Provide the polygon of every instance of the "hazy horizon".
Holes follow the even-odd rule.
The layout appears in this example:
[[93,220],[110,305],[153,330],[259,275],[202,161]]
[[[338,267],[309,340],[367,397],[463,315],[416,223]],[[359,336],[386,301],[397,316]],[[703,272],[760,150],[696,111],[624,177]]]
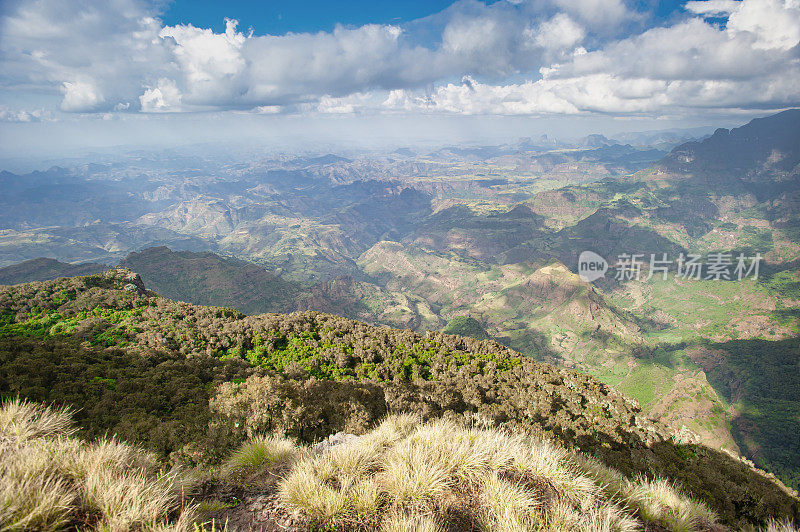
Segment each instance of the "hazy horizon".
[[12,167],[114,147],[173,146],[212,142],[257,143],[276,149],[310,150],[325,145],[369,149],[388,146],[505,143],[521,137],[577,138],[594,132],[610,136],[623,132],[702,127],[731,127],[800,104],[800,5],[794,0],[722,0],[667,2],[528,0],[379,3],[356,2],[343,5],[307,1],[301,8],[279,3],[266,4],[128,0],[101,3],[88,1],[67,7],[53,0],[14,0],[0,6],[0,161]]
[[[270,131],[270,124],[255,124],[247,131],[228,134],[241,126],[241,119],[215,130],[216,135],[209,135],[207,130],[198,130],[189,124],[181,124],[179,128],[159,128],[147,123],[148,138],[131,137],[124,127],[92,132],[83,130],[81,135],[64,137],[64,142],[58,145],[56,138],[65,133],[60,124],[52,125],[47,133],[55,137],[47,150],[26,140],[25,132],[18,131],[11,137],[17,144],[8,143],[0,149],[0,170],[22,173],[46,169],[54,165],[91,160],[95,158],[122,156],[136,151],[157,152],[163,150],[193,150],[217,147],[221,150],[240,150],[247,152],[312,154],[335,153],[344,155],[373,152],[384,152],[407,147],[426,152],[449,146],[481,146],[513,144],[525,138],[538,139],[543,136],[566,143],[575,142],[591,134],[599,134],[611,138],[620,135],[653,134],[675,132],[697,137],[709,134],[719,127],[737,127],[747,122],[730,119],[711,124],[692,126],[679,123],[672,127],[659,127],[660,122],[646,122],[654,127],[644,127],[642,122],[634,122],[641,127],[625,127],[633,124],[621,123],[602,129],[596,126],[571,127],[575,122],[563,121],[550,129],[541,124],[520,124],[525,118],[516,117],[501,121],[496,117],[446,117],[442,123],[433,126],[428,122],[424,131],[414,135],[416,127],[407,121],[389,125],[370,123],[339,118],[325,123],[318,118],[314,121],[317,128],[313,136],[302,130],[309,119],[291,117],[297,121],[293,124],[283,124],[278,132]],[[28,132],[42,142],[41,131],[32,128]],[[470,128],[464,128],[463,123],[473,121]]]

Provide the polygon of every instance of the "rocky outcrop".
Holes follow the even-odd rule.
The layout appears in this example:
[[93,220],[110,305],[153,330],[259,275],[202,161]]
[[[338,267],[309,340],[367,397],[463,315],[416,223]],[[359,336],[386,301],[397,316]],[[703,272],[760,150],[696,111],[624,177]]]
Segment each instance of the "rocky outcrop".
[[141,277],[138,273],[134,272],[127,268],[122,267],[118,267],[107,271],[103,276],[107,279],[112,280],[117,288],[121,286],[124,291],[139,295],[147,295],[147,289]]
[[131,272],[126,276],[126,280],[131,281],[125,285],[123,289],[129,292],[136,293],[139,295],[146,295],[146,289],[143,281],[138,273]]

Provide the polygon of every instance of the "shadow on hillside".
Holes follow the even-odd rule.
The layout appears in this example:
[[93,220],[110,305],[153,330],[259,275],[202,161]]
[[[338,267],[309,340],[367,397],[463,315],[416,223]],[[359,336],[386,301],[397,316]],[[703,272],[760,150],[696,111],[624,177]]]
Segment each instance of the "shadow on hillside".
[[772,312],[772,316],[780,323],[789,325],[790,324],[796,324],[800,323],[800,308],[788,308],[786,309],[782,309],[776,310]]
[[709,346],[727,353],[724,363],[706,372],[708,380],[718,393],[728,401],[737,404],[737,415],[733,418],[732,435],[744,453],[753,458],[759,466],[769,469],[795,487],[800,485],[800,440],[797,436],[800,432],[800,375],[797,370],[800,359],[800,337],[776,341],[756,339],[730,341]]
[[685,361],[683,356],[675,354],[678,352],[692,345],[686,342],[670,343],[662,342],[654,345],[638,345],[631,350],[631,353],[636,359],[655,364],[671,369],[680,369],[685,366]]
[[549,335],[540,331],[528,328],[522,333],[513,338],[509,336],[491,336],[491,339],[502,345],[510,348],[528,357],[540,362],[563,366],[565,360],[563,354],[556,351],[550,346],[551,339]]
[[606,436],[601,434],[577,443],[596,450],[590,454],[595,454],[609,465],[629,476],[665,477],[676,483],[688,494],[707,503],[720,517],[725,524],[739,530],[747,525],[760,526],[770,518],[792,520],[800,523],[800,500],[788,489],[775,482],[771,475],[756,470],[746,463],[726,453],[700,445],[690,444],[677,444],[671,441],[660,441],[647,445],[634,435],[628,445],[623,447]]
[[[542,240],[548,233],[545,224],[545,218],[523,205],[518,205],[507,212],[483,214],[475,212],[465,205],[457,205],[442,210],[432,215],[417,229],[416,238],[426,240],[439,249],[448,249],[466,257],[478,258],[488,262],[503,264],[526,261],[528,257],[522,256],[510,259],[505,255],[527,242]],[[451,246],[451,237],[457,233],[470,242],[467,251]]]

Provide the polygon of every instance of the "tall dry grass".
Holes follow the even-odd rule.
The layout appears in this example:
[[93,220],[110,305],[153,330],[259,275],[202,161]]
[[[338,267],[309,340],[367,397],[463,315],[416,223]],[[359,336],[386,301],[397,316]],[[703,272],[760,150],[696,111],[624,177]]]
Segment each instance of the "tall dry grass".
[[265,468],[277,463],[289,461],[297,457],[298,450],[294,443],[287,439],[269,435],[260,435],[250,439],[244,443],[234,452],[228,458],[222,465],[222,470],[225,476],[254,474]]
[[679,490],[664,481],[631,480],[591,459],[576,456],[557,446],[500,430],[464,426],[442,420],[421,424],[417,417],[390,417],[375,429],[358,440],[332,448],[319,455],[307,453],[301,456],[279,486],[281,498],[285,505],[313,519],[345,529],[404,530],[440,530],[446,525],[500,532],[543,531],[629,532],[642,529],[645,522],[657,523],[671,530],[701,531],[716,523],[716,519],[706,507],[681,494]]
[[191,530],[194,522],[194,506],[184,504],[184,496],[190,486],[190,481],[178,472],[160,470],[154,457],[132,446],[112,439],[87,444],[74,438],[70,412],[65,409],[51,408],[13,398],[0,404],[0,531],[25,530],[54,530],[69,528],[110,531],[145,530],[160,531],[173,530],[178,531]]
[[[593,458],[568,452],[558,446],[501,430],[484,427],[467,427],[443,420],[423,424],[413,415],[392,416],[360,438],[316,454],[280,437],[258,436],[243,444],[218,470],[227,478],[258,475],[278,464],[285,475],[277,488],[283,505],[327,529],[435,532],[454,529],[499,532],[539,531],[633,532],[650,523],[675,532],[717,529],[716,516],[704,505],[683,494],[679,487],[662,479],[630,479]],[[197,506],[187,503],[194,479],[175,470],[165,471],[151,454],[111,438],[88,444],[75,438],[70,412],[13,399],[0,403],[0,531],[73,529],[111,531],[185,531],[210,529],[196,523]],[[763,532],[798,532],[792,523],[769,522]]]

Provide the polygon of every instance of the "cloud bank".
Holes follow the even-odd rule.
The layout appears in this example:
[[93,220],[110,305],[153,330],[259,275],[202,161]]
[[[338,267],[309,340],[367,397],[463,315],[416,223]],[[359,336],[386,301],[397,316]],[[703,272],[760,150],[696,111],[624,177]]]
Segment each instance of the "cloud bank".
[[[665,23],[618,0],[504,0],[490,5],[474,0],[462,0],[436,15],[402,25],[338,26],[330,32],[266,35],[240,31],[236,20],[227,20],[223,34],[190,25],[164,26],[155,5],[142,0],[74,1],[67,4],[58,0],[7,1],[0,15],[0,90],[56,94],[63,113],[171,113],[216,110],[245,110],[257,113],[432,113],[526,115],[601,113],[649,115],[691,113],[699,109],[775,109],[800,105],[800,0],[703,0],[686,2],[681,13]],[[3,108],[0,119],[9,120],[23,112]]]

